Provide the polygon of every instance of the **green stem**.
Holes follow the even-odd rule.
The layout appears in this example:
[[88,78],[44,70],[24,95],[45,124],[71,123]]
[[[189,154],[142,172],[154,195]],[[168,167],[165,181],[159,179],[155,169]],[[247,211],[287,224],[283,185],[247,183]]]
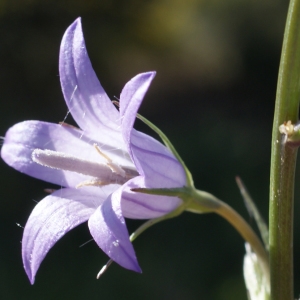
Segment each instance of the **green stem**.
[[156,219],[150,220],[141,226],[130,238],[131,242],[143,231],[156,223],[169,218],[175,217],[182,213],[184,210],[196,213],[209,213],[213,212],[218,214],[229,222],[251,246],[252,249],[256,254],[261,262],[263,271],[267,281],[269,283],[270,274],[269,269],[269,258],[267,253],[259,238],[257,236],[253,230],[245,220],[231,207],[211,194],[203,191],[197,190],[193,187],[181,187],[183,188],[163,189],[151,189],[141,188],[133,189],[133,191],[143,193],[155,195],[176,196],[182,199],[183,201],[182,205],[172,212],[166,215]]
[[[232,208],[224,202],[218,199],[211,194],[206,192],[197,190],[193,190],[190,194],[193,198],[188,204],[186,210],[196,213],[202,213],[206,211],[203,210],[203,206],[207,206],[207,212],[213,212],[221,216],[226,220],[238,231],[245,241],[249,243],[252,249],[256,254],[260,261],[261,262],[262,270],[268,283],[270,282],[269,258],[267,252],[264,247],[262,243],[256,234],[246,221]],[[266,287],[266,290],[269,290],[269,287]]]
[[197,190],[193,188],[182,188],[180,189],[137,189],[134,191],[156,194],[162,193],[170,195],[176,194],[183,199],[184,203],[176,209],[168,214],[158,218],[149,220],[137,229],[130,237],[130,241],[133,242],[140,234],[153,225],[164,220],[178,216],[185,210],[196,213],[213,212],[221,216],[229,222],[251,246],[252,250],[256,253],[261,263],[263,271],[268,283],[270,274],[269,269],[269,260],[268,255],[262,243],[248,223],[231,207],[211,194],[206,192]]
[[[213,202],[216,208],[213,211],[225,219],[238,231],[245,241],[246,241],[250,244],[252,249],[256,254],[260,260],[267,282],[269,282],[269,266],[268,262],[269,260],[268,255],[262,243],[253,230],[249,225],[235,210],[225,203],[212,195],[208,193],[200,191],[195,190],[193,194],[194,194],[195,198],[194,207],[192,204],[192,211],[196,212],[198,204],[199,195],[201,199],[200,211],[202,211],[203,199],[204,197],[209,201]],[[157,223],[165,220],[171,218],[175,217],[181,214],[184,210],[184,206],[178,208],[172,212],[168,214],[158,218],[149,220],[139,227],[130,237],[130,241],[132,242],[142,233],[147,229]],[[218,203],[217,207],[215,203]]]
[[271,170],[270,181],[270,209],[269,214],[270,226],[270,259],[271,281],[271,300],[293,300],[293,218],[294,178],[297,152],[296,148],[291,148],[283,142],[279,129],[280,125],[290,120],[295,124],[298,119],[298,114],[300,94],[300,0],[291,0],[288,13],[285,31],[283,46],[280,64],[277,91],[274,118],[272,140]]
[[249,225],[237,212],[224,202],[221,202],[221,206],[214,212],[221,216],[225,219],[238,231],[245,241],[246,241],[250,244],[252,249],[260,260],[265,277],[267,282],[270,280],[269,259],[268,255],[263,245],[253,230]]
[[130,241],[132,242],[142,233],[147,229],[155,224],[168,219],[173,218],[181,214],[184,210],[184,208],[183,207],[179,207],[170,213],[161,217],[155,218],[156,219],[151,219],[142,224],[137,230],[130,235]]

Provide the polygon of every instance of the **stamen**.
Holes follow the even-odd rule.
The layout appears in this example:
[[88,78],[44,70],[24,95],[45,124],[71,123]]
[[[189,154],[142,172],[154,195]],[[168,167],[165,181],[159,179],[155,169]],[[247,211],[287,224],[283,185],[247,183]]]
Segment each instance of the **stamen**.
[[118,165],[112,162],[112,159],[110,158],[101,151],[97,144],[95,144],[93,145],[97,152],[107,160],[107,165],[111,170],[112,171],[124,177],[126,176],[126,172]]
[[44,192],[51,194],[57,190],[55,189],[48,188],[44,189]]
[[66,127],[68,127],[74,129],[81,130],[79,128],[70,124],[63,122],[59,122],[59,125]]
[[111,182],[107,182],[101,181],[97,179],[91,180],[84,181],[76,185],[76,189],[80,188],[84,186],[102,186],[106,185],[111,184]]
[[120,106],[120,104],[118,100],[112,100],[112,103],[119,108]]
[[112,159],[110,158],[101,151],[99,147],[95,142],[93,145],[97,152],[102,156],[109,162],[112,162]]

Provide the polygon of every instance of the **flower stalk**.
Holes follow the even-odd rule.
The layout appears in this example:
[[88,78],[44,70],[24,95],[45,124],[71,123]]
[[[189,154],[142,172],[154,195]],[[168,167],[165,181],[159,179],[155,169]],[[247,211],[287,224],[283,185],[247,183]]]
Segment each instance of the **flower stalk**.
[[[249,225],[234,209],[224,202],[218,199],[214,196],[208,193],[200,191],[196,191],[201,202],[203,203],[203,198],[205,198],[208,204],[210,199],[213,203],[218,203],[213,211],[215,213],[221,216],[227,221],[237,230],[244,240],[250,244],[252,249],[256,254],[262,266],[262,269],[267,283],[269,283],[270,279],[269,258],[267,252],[262,243],[251,227]],[[193,212],[197,211],[196,210],[196,206],[197,205],[193,204]],[[197,202],[197,198],[195,198],[195,202]]]
[[[211,194],[204,191],[197,190],[193,187],[182,187],[184,188],[172,189],[135,189],[133,191],[147,194],[158,195],[176,196],[182,199],[183,203],[181,207],[179,207],[173,212],[160,218],[145,223],[137,232],[138,233],[131,236],[131,241],[147,228],[158,222],[177,216],[185,210],[195,213],[206,213],[213,212],[221,216],[233,226],[237,230],[244,240],[250,244],[252,249],[256,254],[261,264],[263,273],[268,284],[270,281],[269,258],[267,252],[262,243],[251,227],[249,225],[235,210],[228,205]],[[269,286],[265,288],[269,291]]]

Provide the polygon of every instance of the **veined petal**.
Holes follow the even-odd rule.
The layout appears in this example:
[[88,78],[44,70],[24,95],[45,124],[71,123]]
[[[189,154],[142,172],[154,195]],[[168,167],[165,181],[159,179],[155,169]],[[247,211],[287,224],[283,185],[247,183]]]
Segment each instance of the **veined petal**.
[[132,130],[131,139],[131,143],[130,145],[136,166],[139,173],[145,175],[145,187],[152,188],[162,188],[183,187],[186,182],[186,177],[185,172],[182,166],[170,151],[166,147],[156,140],[149,136],[137,131]]
[[145,183],[145,177],[141,176],[132,179],[122,186],[122,212],[125,218],[140,219],[150,219],[159,217],[168,213],[172,211],[179,206],[182,202],[179,198],[175,197],[163,196],[151,195],[134,192],[130,190],[134,188],[139,188],[148,187]]
[[124,87],[121,93],[120,98],[120,113],[122,121],[122,129],[123,137],[127,146],[129,153],[131,152],[130,145],[130,139],[131,131],[133,127],[136,117],[137,112],[150,85],[156,73],[154,72],[143,73],[139,74],[130,80]]
[[127,83],[122,91],[120,98],[120,112],[122,119],[122,133],[129,152],[134,162],[139,173],[145,176],[145,184],[149,187],[157,188],[162,187],[167,188],[184,186],[186,182],[186,178],[184,170],[182,166],[170,151],[163,145],[149,136],[135,130],[133,128],[134,123],[138,109],[155,75],[155,72],[150,72],[137,75]]
[[137,272],[141,272],[132,244],[130,241],[124,218],[123,218],[120,204],[121,200],[121,188],[115,192],[93,213],[88,222],[91,234],[98,245],[110,258],[123,267]]
[[22,241],[22,254],[24,267],[31,283],[34,283],[36,273],[41,263],[48,252],[57,241],[69,231],[78,225],[86,221],[95,210],[107,197],[116,187],[114,186],[107,186],[100,189],[92,188],[87,189],[83,188],[79,190],[71,189],[61,189],[46,197],[37,204],[33,210],[25,226]]
[[96,76],[87,53],[81,26],[81,20],[79,17],[66,31],[63,37],[60,50],[59,67],[60,77],[63,94],[69,110],[76,122],[83,131],[88,132],[96,139],[110,138],[111,140],[115,140],[115,146],[118,142],[120,148],[123,143],[120,133],[120,117],[118,112],[105,92]]
[[17,124],[10,128],[6,134],[3,146],[1,150],[1,156],[6,163],[19,171],[39,179],[66,187],[73,187],[81,182],[92,179],[92,177],[72,172],[58,170],[44,167],[33,162],[31,157],[32,153],[36,148],[45,149],[66,153],[84,159],[102,162],[106,162],[104,158],[97,152],[92,144],[97,143],[100,149],[105,153],[114,161],[124,166],[133,167],[131,160],[127,152],[115,148],[109,144],[104,145],[100,142],[91,139],[88,135],[84,135],[82,131],[73,127],[37,121],[26,121]]

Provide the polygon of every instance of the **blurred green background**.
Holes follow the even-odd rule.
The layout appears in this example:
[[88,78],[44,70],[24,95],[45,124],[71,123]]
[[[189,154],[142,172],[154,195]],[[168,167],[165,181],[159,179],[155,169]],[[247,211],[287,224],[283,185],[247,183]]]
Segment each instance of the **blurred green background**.
[[[66,29],[77,17],[81,16],[88,51],[96,73],[110,97],[118,96],[124,84],[137,73],[156,69],[157,75],[145,99],[140,112],[164,131],[174,144],[194,176],[196,187],[212,193],[235,208],[252,224],[235,183],[235,175],[241,176],[266,219],[268,218],[268,204],[271,132],[278,67],[288,1],[278,0],[146,0],[101,0],[77,1],[0,0],[0,69],[1,111],[0,133],[3,137],[7,129],[14,124],[23,120],[38,119],[56,123],[64,119],[67,109],[60,89],[58,69],[58,54],[61,38]],[[95,277],[107,258],[94,242],[79,247],[91,238],[86,224],[81,225],[59,241],[47,256],[38,273],[35,285],[31,287],[23,269],[20,253],[22,230],[16,223],[24,225],[35,203],[45,196],[43,189],[52,186],[16,172],[1,162],[0,215],[0,299],[154,299],[247,299],[241,270],[245,243],[232,227],[216,215],[195,215],[188,213],[152,227],[135,241],[135,249],[144,274],[135,274],[114,264],[99,281]],[[295,297],[300,294],[300,222],[297,217],[300,211],[300,190],[296,182],[295,231]],[[132,232],[141,222],[128,220],[128,228]],[[148,129],[137,123],[136,127],[151,133]]]

